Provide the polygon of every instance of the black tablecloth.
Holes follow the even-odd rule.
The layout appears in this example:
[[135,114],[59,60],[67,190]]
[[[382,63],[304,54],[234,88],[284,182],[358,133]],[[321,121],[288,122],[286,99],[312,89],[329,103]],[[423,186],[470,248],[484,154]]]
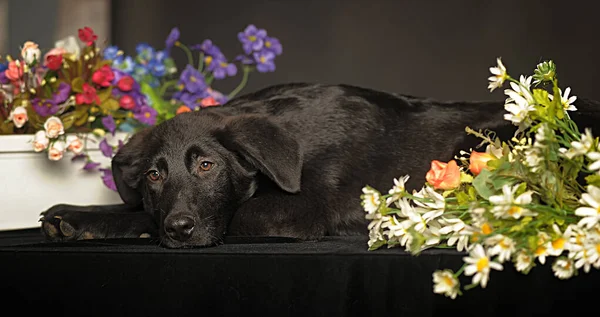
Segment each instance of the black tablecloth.
[[432,272],[439,268],[459,269],[463,254],[448,250],[430,250],[415,258],[400,249],[367,251],[366,239],[354,237],[331,237],[319,242],[291,242],[275,240],[256,240],[230,239],[221,247],[175,250],[162,248],[148,239],[130,240],[94,240],[60,244],[43,242],[37,229],[0,233],[0,284],[2,308],[7,313],[14,306],[18,314],[39,313],[64,316],[243,316],[521,316],[547,316],[565,312],[567,316],[592,310],[598,312],[596,300],[600,286],[600,272],[595,271],[564,281],[554,278],[549,264],[536,267],[528,276],[516,272],[511,265],[506,265],[504,272],[493,272],[487,289],[475,288],[454,301],[432,292]]

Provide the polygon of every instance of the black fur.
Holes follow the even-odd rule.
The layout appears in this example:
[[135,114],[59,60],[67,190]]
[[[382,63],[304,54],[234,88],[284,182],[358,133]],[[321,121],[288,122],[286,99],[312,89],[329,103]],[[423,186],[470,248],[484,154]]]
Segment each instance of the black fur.
[[[275,86],[234,99],[225,105],[179,115],[163,124],[138,132],[115,156],[112,168],[118,190],[126,205],[81,207],[58,205],[44,213],[43,233],[52,240],[115,237],[138,237],[144,233],[159,237],[166,247],[205,246],[221,242],[224,235],[247,236],[275,236],[314,240],[327,235],[358,235],[367,233],[367,224],[360,202],[361,190],[366,184],[382,190],[391,188],[394,178],[409,174],[408,190],[421,187],[432,159],[448,161],[462,149],[467,150],[477,145],[480,140],[466,134],[465,127],[495,130],[504,140],[512,137],[515,127],[505,120],[503,102],[445,102],[388,93],[344,85],[289,84]],[[597,103],[580,99],[575,103],[580,110],[572,114],[581,127],[595,127]],[[153,184],[145,174],[150,170],[156,170],[163,176],[162,181]],[[215,163],[209,171],[203,171],[199,165],[204,161]],[[101,213],[102,217],[91,215]]]

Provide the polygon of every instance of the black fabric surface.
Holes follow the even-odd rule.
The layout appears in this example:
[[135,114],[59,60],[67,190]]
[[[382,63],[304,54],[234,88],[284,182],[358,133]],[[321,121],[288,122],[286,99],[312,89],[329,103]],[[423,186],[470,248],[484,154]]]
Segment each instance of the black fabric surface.
[[[20,315],[35,313],[65,316],[357,316],[550,316],[564,312],[568,317],[591,309],[598,312],[596,301],[600,286],[600,273],[594,270],[564,282],[553,276],[549,263],[536,267],[528,276],[516,272],[511,265],[506,265],[504,272],[493,272],[487,289],[475,288],[454,300],[432,293],[432,272],[439,268],[459,269],[463,254],[448,250],[431,250],[415,257],[399,249],[367,250],[366,239],[353,237],[330,237],[320,242],[293,242],[277,239],[251,239],[231,238],[223,245],[211,248],[174,250],[162,248],[148,239],[130,240],[93,240],[68,243],[44,243],[37,230],[0,232],[0,296],[3,308],[15,307]],[[468,285],[469,279],[460,281]]]

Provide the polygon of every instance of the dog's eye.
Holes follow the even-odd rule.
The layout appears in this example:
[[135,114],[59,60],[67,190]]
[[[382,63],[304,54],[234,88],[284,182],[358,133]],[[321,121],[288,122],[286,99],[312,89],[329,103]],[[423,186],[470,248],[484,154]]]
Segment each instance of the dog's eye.
[[214,164],[212,162],[206,161],[204,161],[200,163],[200,168],[202,171],[206,171],[210,170],[213,166]]
[[151,170],[147,172],[146,175],[149,180],[153,182],[157,182],[161,180],[162,176],[161,175],[158,171],[154,170]]

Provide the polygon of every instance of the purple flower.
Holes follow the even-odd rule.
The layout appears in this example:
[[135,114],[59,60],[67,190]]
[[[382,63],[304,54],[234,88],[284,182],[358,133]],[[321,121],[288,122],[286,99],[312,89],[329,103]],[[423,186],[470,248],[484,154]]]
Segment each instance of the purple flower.
[[83,169],[87,171],[91,171],[96,169],[97,167],[101,165],[101,163],[97,162],[89,161],[84,165]]
[[102,118],[101,121],[106,129],[113,135],[115,134],[116,126],[116,124],[114,118],[110,115],[107,116]]
[[267,36],[264,40],[264,46],[265,50],[267,50],[271,51],[277,55],[281,55],[282,53],[282,46],[280,42],[277,38]]
[[58,105],[64,103],[69,97],[71,92],[71,88],[69,84],[62,82],[61,82],[58,87],[56,94],[53,97],[53,102]]
[[116,185],[113,178],[112,172],[110,169],[103,168],[99,169],[103,174],[101,177],[105,186],[114,191],[117,191]]
[[233,60],[235,61],[239,61],[243,64],[246,65],[250,65],[255,64],[255,60],[250,56],[246,55],[239,55]]
[[0,84],[7,84],[11,81],[6,77],[5,72],[5,71],[0,71]]
[[172,29],[167,38],[165,42],[165,50],[168,56],[170,53],[171,48],[175,45],[176,41],[178,40],[180,36],[180,32],[178,28],[176,27]]
[[134,114],[134,118],[140,122],[149,125],[154,125],[156,122],[157,111],[153,108],[149,106],[145,105],[144,105],[135,113]]
[[102,153],[105,157],[112,158],[113,154],[113,150],[112,146],[108,144],[108,143],[106,138],[100,142],[99,147]]
[[48,117],[53,115],[59,110],[59,106],[55,103],[53,99],[48,99],[43,101],[38,98],[34,98],[31,102],[34,110],[41,116],[44,117]]
[[228,63],[225,61],[220,61],[217,63],[215,63],[215,67],[211,70],[214,76],[214,78],[218,79],[222,79],[228,76],[231,77],[236,75],[237,73],[237,67],[234,65],[236,64]]
[[264,50],[263,51],[254,53],[253,56],[257,64],[257,70],[262,73],[267,72],[271,72],[275,71],[275,65],[274,61],[275,55],[272,51]]
[[204,77],[199,71],[192,66],[188,64],[181,74],[180,79],[180,83],[184,84],[184,89],[191,93],[197,93],[203,91],[207,88]]
[[244,52],[249,55],[252,51],[257,51],[263,48],[264,40],[268,33],[263,29],[258,29],[253,25],[248,25],[246,29],[242,32],[238,32],[238,40],[242,43]]
[[205,39],[201,44],[197,44],[192,46],[191,49],[200,51],[204,53],[205,55],[214,57],[218,57],[223,55],[220,49],[215,45],[214,45],[210,39]]

